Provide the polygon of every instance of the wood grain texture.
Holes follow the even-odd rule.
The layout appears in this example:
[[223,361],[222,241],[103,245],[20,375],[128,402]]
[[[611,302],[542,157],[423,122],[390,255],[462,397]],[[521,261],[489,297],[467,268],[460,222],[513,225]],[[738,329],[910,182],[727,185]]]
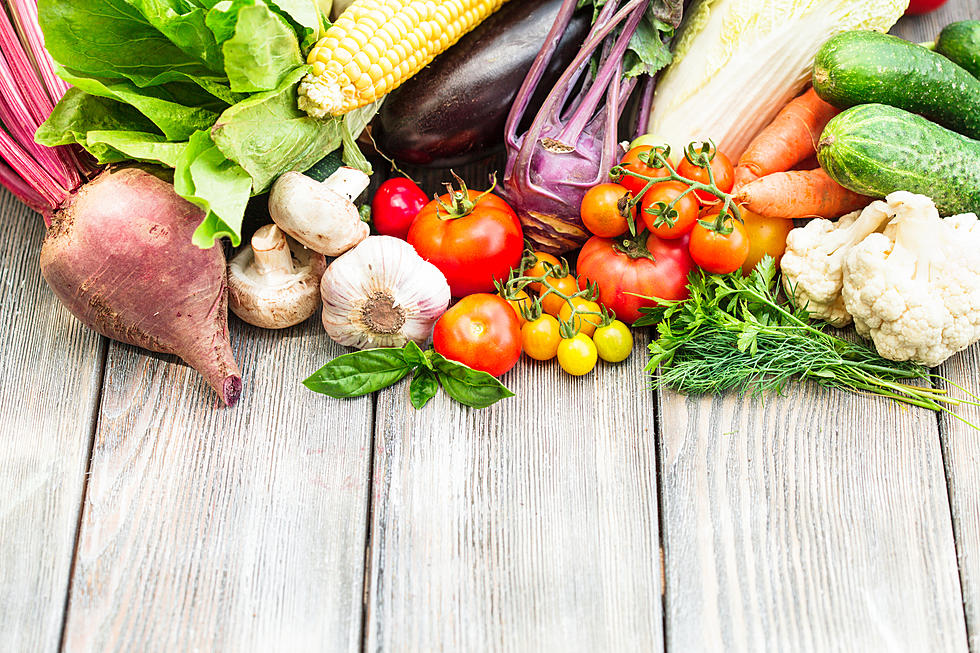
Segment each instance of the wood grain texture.
[[790,388],[787,396],[688,398],[669,391],[661,392],[661,475],[667,587],[666,602],[668,651],[965,651],[966,647],[959,583],[935,416],[929,411],[908,410],[883,401],[807,386]]
[[[968,425],[948,415],[940,417],[941,440],[946,472],[968,636],[971,651],[980,651],[980,472],[980,434]],[[953,0],[931,14],[902,20],[894,31],[902,37],[919,42],[934,40],[943,26],[953,21],[967,18],[980,19],[980,0]],[[938,369],[938,373],[976,394],[980,392],[980,352],[976,345],[953,357]],[[974,424],[980,425],[980,408],[968,406],[962,406],[955,409],[957,413]],[[952,393],[963,396],[956,388],[949,387]]]
[[[943,415],[940,422],[944,455],[965,611],[971,652],[980,650],[980,470],[980,433],[970,426],[948,415]],[[940,374],[975,394],[980,394],[980,348],[976,345],[950,359],[938,370]],[[980,425],[980,408],[973,406],[962,406],[955,408],[957,414],[976,425]],[[951,394],[964,396],[957,388],[949,387]]]
[[0,384],[0,566],[0,650],[9,651],[52,652],[58,650],[68,584],[102,368],[105,343],[101,337],[85,328],[66,311],[42,279],[37,261],[44,232],[42,219],[4,190],[0,192],[0,346],[4,358]]
[[642,342],[629,360],[618,366],[603,364],[582,380],[562,373],[555,361],[540,363],[524,360],[502,379],[517,395],[480,412],[465,408],[441,394],[424,409],[415,412],[409,403],[406,381],[380,394],[376,420],[367,651],[555,651],[662,651],[661,577],[653,436],[654,404],[642,373]]
[[[807,387],[791,389],[786,396],[687,398],[668,391],[660,394],[662,503],[666,564],[666,636],[668,651],[966,651],[967,641],[947,493],[935,414],[900,408],[888,402]],[[954,2],[939,15],[903,19],[895,31],[916,41],[933,40],[941,24],[976,14],[977,2]],[[962,507],[976,525],[976,466],[968,474],[973,503]]]
[[98,652],[249,651],[358,651],[360,646],[373,398],[337,401],[309,392],[299,382],[343,350],[329,341],[316,315],[303,325],[276,332],[252,328],[232,318],[231,338],[245,381],[241,402],[234,409],[219,408],[215,394],[194,371],[170,357],[152,355],[125,345],[111,344],[66,626],[65,650]]

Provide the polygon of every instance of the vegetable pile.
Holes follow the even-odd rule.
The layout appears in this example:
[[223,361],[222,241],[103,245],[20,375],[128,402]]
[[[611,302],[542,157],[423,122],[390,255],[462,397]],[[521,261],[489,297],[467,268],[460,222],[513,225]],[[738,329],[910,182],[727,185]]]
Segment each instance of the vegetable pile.
[[[943,411],[963,401],[927,385],[934,367],[980,338],[980,21],[950,24],[930,48],[883,34],[908,7],[908,2],[700,0],[685,13],[682,0],[358,0],[332,3],[309,0],[83,0],[76,2],[14,0],[1,18],[0,180],[50,224],[41,256],[42,272],[56,294],[80,320],[112,338],[185,358],[231,406],[242,390],[228,338],[227,311],[261,328],[286,329],[317,315],[331,340],[355,349],[328,362],[303,383],[331,397],[360,397],[411,376],[408,398],[419,409],[439,392],[476,409],[513,395],[500,380],[518,365],[556,363],[568,375],[581,376],[633,354],[633,329],[656,326],[647,369],[661,384],[689,393],[782,391],[799,380]],[[483,181],[457,176],[432,198],[396,166],[399,162],[439,166],[473,163],[500,146],[508,152],[505,169]],[[366,197],[373,170],[359,147],[389,159],[398,173]],[[244,233],[253,235],[226,264],[221,238],[239,247]],[[861,340],[839,337],[828,328],[852,324]]]

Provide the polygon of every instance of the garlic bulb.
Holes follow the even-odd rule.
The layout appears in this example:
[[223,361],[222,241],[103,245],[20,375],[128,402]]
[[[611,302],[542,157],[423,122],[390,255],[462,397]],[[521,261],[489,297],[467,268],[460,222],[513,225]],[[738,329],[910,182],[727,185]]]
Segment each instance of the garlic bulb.
[[410,339],[422,345],[429,339],[435,322],[447,309],[450,299],[449,285],[443,274],[432,264],[421,258],[409,243],[391,236],[370,236],[355,247],[342,255],[330,264],[321,280],[322,314],[323,325],[330,337],[340,344],[359,348],[404,346]]

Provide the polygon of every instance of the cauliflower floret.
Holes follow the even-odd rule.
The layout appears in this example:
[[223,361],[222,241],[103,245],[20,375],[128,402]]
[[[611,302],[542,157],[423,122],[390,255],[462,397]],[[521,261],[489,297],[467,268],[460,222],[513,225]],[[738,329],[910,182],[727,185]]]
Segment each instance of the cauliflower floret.
[[787,293],[792,293],[799,305],[805,306],[812,317],[820,319],[839,327],[850,323],[851,317],[844,304],[841,294],[844,259],[850,249],[870,234],[882,228],[891,214],[883,201],[872,202],[864,211],[858,211],[845,215],[835,222],[824,219],[813,219],[805,227],[793,229],[787,237],[785,252],[780,262],[784,287]]
[[931,199],[899,190],[885,198],[894,215],[882,233],[873,233],[849,249],[844,262],[842,296],[846,309],[853,317],[856,329],[863,336],[870,337],[881,355],[892,360],[913,360],[933,367],[980,339],[980,228],[976,215],[968,214],[942,220]]

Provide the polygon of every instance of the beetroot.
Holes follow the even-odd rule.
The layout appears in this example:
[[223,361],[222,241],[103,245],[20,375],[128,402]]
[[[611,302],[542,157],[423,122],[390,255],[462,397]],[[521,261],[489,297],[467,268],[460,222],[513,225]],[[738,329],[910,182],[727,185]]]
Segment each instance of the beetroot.
[[192,234],[204,216],[199,209],[176,194],[172,185],[139,168],[109,169],[79,189],[54,215],[40,254],[41,274],[67,308],[85,324],[107,337],[153,351],[178,355],[203,375],[227,405],[234,405],[241,392],[241,378],[228,341],[226,265],[223,251],[218,247],[202,250],[191,243]]

